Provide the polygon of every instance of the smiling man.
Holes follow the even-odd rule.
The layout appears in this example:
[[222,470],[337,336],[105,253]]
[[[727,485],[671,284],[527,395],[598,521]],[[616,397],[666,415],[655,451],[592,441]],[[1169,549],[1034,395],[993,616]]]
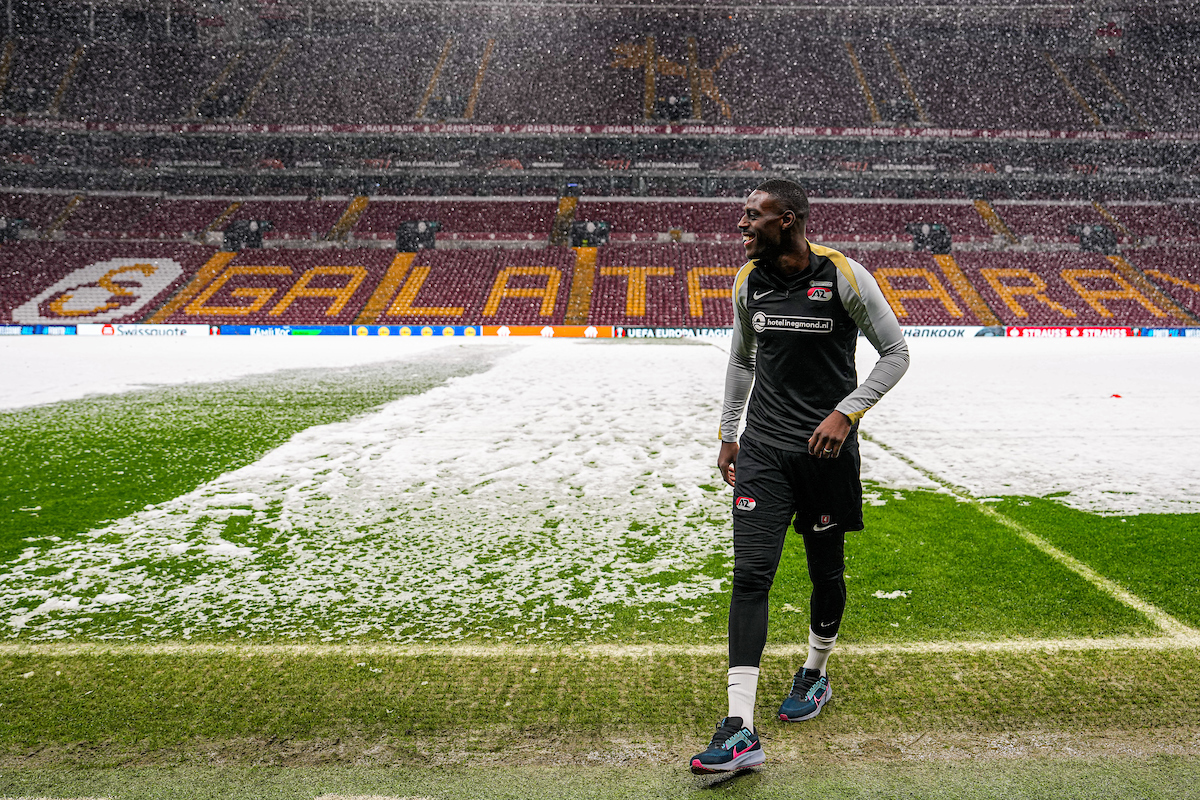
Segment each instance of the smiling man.
[[[817,716],[833,694],[825,666],[836,641],[846,603],[844,575],[844,534],[863,529],[857,426],[862,415],[899,381],[909,365],[908,350],[895,316],[874,279],[862,265],[831,249],[808,243],[805,233],[810,203],[801,185],[777,178],[764,183],[748,196],[739,225],[749,261],[735,277],[733,296],[735,319],[720,429],[718,467],[725,481],[733,487],[734,568],[729,619],[728,715],[719,724],[708,749],[692,758],[691,769],[697,773],[729,772],[764,763],[765,757],[755,728],[754,711],[760,661],[767,637],[768,597],[790,524],[803,536],[811,584],[809,652],[777,714],[782,721],[799,722]],[[864,383],[858,385],[854,352],[860,330],[881,356]],[[739,442],[738,431],[744,409],[747,423]]]

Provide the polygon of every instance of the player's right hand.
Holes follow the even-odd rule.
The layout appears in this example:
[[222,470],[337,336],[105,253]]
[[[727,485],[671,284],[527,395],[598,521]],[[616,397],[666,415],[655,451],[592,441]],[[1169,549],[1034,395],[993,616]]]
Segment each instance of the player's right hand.
[[735,464],[739,448],[738,442],[722,442],[721,444],[717,463],[718,469],[724,481],[733,488],[735,485]]

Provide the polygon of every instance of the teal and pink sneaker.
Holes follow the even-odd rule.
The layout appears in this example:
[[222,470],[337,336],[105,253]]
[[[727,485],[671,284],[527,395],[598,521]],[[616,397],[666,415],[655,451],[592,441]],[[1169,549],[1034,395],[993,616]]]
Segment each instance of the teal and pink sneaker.
[[718,726],[708,749],[692,758],[690,766],[693,773],[704,774],[731,772],[763,764],[765,757],[757,733],[743,726],[743,720],[739,717],[725,717]]
[[787,722],[803,721],[816,717],[833,695],[827,675],[821,675],[820,670],[803,668],[795,674],[789,695],[783,702],[778,712],[779,720]]

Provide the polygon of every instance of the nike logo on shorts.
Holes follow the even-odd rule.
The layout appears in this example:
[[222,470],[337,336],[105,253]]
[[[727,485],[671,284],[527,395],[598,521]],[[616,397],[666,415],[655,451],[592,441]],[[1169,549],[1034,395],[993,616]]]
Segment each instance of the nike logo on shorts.
[[811,529],[815,532],[819,532],[824,531],[835,526],[838,523],[832,523],[824,525],[813,525]]

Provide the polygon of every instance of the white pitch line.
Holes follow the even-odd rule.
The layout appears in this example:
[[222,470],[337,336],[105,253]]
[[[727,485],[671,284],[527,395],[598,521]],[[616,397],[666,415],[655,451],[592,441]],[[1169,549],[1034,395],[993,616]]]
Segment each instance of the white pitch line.
[[860,431],[862,438],[875,444],[951,492],[957,497],[968,502],[979,511],[1014,532],[1021,538],[1113,598],[1144,615],[1167,635],[1184,639],[1196,639],[1200,634],[1158,607],[1136,596],[1114,581],[1100,574],[1084,563],[1047,541],[1016,521],[981,502],[966,490],[944,479],[880,440]]
[[[205,657],[228,655],[247,658],[281,656],[342,657],[349,660],[370,657],[398,658],[432,656],[447,658],[507,659],[512,658],[571,658],[614,659],[673,656],[718,656],[726,653],[726,644],[584,644],[496,645],[462,644],[421,645],[379,643],[313,644],[304,643],[284,644],[163,642],[158,643],[104,642],[78,642],[28,643],[0,642],[0,655],[8,657],[66,657],[86,655],[160,655]],[[985,640],[863,644],[839,643],[838,651],[848,655],[1011,653],[1138,650],[1157,651],[1200,649],[1200,633],[1164,636],[1119,636],[1102,638]],[[782,644],[768,643],[768,653],[774,656],[803,656],[809,651],[806,643]]]

